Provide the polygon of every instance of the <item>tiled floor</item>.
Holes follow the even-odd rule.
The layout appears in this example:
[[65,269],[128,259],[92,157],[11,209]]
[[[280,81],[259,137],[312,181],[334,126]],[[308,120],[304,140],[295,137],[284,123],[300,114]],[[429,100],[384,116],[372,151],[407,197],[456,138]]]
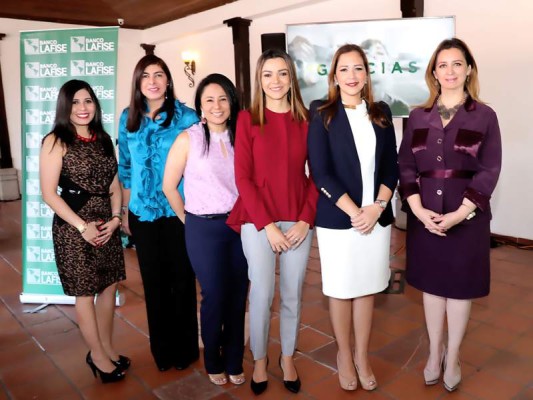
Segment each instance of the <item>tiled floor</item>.
[[[297,395],[290,394],[283,387],[280,370],[276,362],[271,362],[268,392],[258,397],[265,400],[291,398],[314,399],[471,399],[518,400],[533,399],[533,252],[506,246],[492,249],[493,273],[491,296],[474,302],[471,320],[462,350],[463,382],[457,392],[449,395],[441,385],[425,387],[422,374],[427,348],[420,293],[407,286],[404,295],[378,295],[370,349],[373,368],[380,386],[374,393],[367,393],[360,389],[349,394],[339,388],[335,367],[336,349],[328,317],[327,302],[321,292],[320,267],[316,245],[312,250],[307,274],[296,364],[302,380],[302,391]],[[185,371],[172,370],[162,373],[156,369],[149,353],[143,292],[134,250],[127,250],[127,279],[120,290],[126,295],[126,304],[116,310],[116,344],[121,353],[131,357],[133,363],[125,380],[119,383],[104,385],[94,378],[84,361],[86,349],[78,331],[73,307],[51,305],[35,315],[23,312],[36,306],[19,303],[21,287],[21,255],[20,202],[0,203],[0,399],[95,399],[99,400],[112,399],[245,399],[254,397],[248,385],[216,387],[207,381],[201,360]],[[270,360],[276,360],[280,351],[278,310],[280,300],[275,297],[269,352]],[[394,229],[391,251],[393,267],[404,268],[404,232]],[[251,373],[251,354],[247,351],[244,365],[247,378]]]

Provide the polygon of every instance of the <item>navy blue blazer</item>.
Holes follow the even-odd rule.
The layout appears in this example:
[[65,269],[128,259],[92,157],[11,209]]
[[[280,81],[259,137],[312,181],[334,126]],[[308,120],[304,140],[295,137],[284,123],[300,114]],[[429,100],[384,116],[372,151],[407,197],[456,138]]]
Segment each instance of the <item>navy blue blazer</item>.
[[[349,216],[336,206],[336,202],[345,192],[360,207],[363,191],[360,164],[349,121],[340,98],[338,104],[338,110],[330,122],[328,129],[324,126],[322,115],[316,109],[325,102],[318,100],[313,101],[310,106],[311,122],[309,126],[308,147],[310,168],[313,179],[320,194],[317,206],[316,226],[335,229],[346,229],[351,228],[351,222]],[[392,125],[383,128],[372,122],[376,137],[374,185],[375,189],[374,197],[376,197],[382,183],[394,192],[399,176],[397,157],[395,133],[390,109],[386,103],[378,103],[383,109]],[[386,226],[392,223],[394,217],[390,201],[377,222],[382,226]]]

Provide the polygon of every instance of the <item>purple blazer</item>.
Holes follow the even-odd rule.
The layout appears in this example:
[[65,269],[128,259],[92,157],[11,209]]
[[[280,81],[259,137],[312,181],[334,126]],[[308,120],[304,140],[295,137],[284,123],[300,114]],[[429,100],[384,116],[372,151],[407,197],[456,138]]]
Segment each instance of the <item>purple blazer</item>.
[[444,129],[435,103],[431,108],[417,108],[411,112],[399,151],[400,183],[400,194],[403,200],[414,194],[419,193],[424,207],[443,214],[456,210],[461,204],[464,198],[471,200],[478,208],[481,215],[473,220],[487,220],[491,218],[489,201],[497,182],[501,167],[502,152],[500,132],[496,114],[491,108],[468,97],[463,107],[459,109],[454,117]]

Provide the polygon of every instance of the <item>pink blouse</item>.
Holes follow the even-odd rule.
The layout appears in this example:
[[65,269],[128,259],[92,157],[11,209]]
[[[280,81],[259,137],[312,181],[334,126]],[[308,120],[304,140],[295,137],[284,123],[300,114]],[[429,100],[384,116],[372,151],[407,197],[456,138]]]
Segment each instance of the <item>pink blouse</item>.
[[208,153],[205,144],[206,142],[202,125],[197,123],[188,129],[189,139],[189,151],[184,176],[185,210],[190,213],[199,215],[208,214],[222,214],[231,211],[238,196],[235,180],[234,169],[234,150],[230,143],[228,131],[210,133],[210,144]]

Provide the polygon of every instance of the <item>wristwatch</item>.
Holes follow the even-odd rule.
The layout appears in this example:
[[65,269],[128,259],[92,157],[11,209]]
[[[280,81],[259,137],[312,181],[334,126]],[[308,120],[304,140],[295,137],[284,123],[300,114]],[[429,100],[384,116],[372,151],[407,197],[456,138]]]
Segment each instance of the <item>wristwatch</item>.
[[376,199],[373,203],[379,205],[383,212],[387,206],[387,201],[379,199]]

